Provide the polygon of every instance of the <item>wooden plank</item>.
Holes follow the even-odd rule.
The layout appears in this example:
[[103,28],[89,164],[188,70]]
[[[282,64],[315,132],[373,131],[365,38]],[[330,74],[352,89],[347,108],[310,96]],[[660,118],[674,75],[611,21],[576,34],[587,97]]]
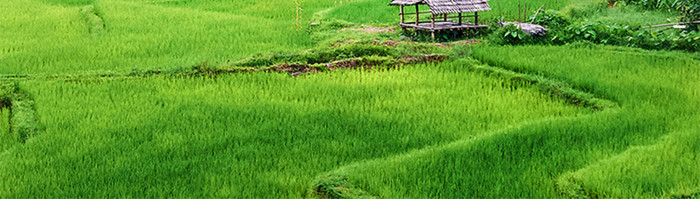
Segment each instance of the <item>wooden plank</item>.
[[[433,12],[427,11],[423,12],[417,12],[420,14],[430,14]],[[403,15],[412,15],[417,13],[406,13]],[[402,15],[400,12],[399,15]]]
[[[461,17],[463,18],[474,17],[477,15],[462,15]],[[451,19],[461,18],[459,17],[461,16],[449,16],[446,18]]]
[[436,31],[447,30],[453,30],[472,29],[485,28],[489,27],[485,25],[463,24],[460,24],[449,21],[445,22],[435,22],[433,27],[433,23],[429,22],[422,23],[418,24],[412,23],[405,23],[399,24],[401,27],[406,28],[412,28],[416,30]]

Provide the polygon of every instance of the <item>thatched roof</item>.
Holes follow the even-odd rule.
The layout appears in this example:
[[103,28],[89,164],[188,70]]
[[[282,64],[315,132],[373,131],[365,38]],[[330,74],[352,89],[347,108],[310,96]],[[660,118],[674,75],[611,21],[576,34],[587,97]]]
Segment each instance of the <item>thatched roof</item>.
[[433,14],[447,14],[452,13],[486,11],[491,9],[487,2],[489,0],[393,0],[389,5],[406,5],[427,4]]
[[418,4],[423,2],[423,0],[394,0],[389,4],[392,5],[413,5]]

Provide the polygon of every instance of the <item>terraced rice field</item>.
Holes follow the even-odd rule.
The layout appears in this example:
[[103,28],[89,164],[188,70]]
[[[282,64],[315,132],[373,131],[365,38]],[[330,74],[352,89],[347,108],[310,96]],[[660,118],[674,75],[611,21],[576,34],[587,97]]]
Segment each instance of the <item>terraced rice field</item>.
[[[585,197],[602,198],[698,197],[700,193],[700,125],[700,63],[697,52],[644,51],[632,48],[590,45],[539,46],[498,46],[478,41],[438,44],[401,41],[399,33],[383,26],[368,32],[368,28],[395,24],[397,8],[387,7],[388,1],[370,0],[339,1],[335,0],[309,1],[252,0],[232,1],[179,0],[167,1],[141,0],[15,0],[0,4],[0,198],[115,197],[294,198],[323,197],[434,198],[523,198]],[[500,8],[506,18],[517,18],[518,1],[491,1],[494,11],[484,13],[484,18],[495,18]],[[573,1],[521,1],[531,6],[546,3],[550,9],[562,11],[597,2]]]

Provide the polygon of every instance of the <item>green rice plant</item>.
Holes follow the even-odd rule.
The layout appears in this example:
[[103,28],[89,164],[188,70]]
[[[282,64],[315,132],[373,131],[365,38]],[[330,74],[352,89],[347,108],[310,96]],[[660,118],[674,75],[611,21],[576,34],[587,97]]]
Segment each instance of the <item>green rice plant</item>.
[[670,134],[660,139],[658,143],[652,145],[632,147],[623,153],[594,163],[574,172],[566,174],[559,178],[560,184],[575,184],[575,190],[568,190],[564,187],[559,187],[568,193],[576,191],[580,193],[585,193],[591,197],[624,197],[628,196],[645,197],[692,197],[700,186],[700,174],[696,168],[700,163],[698,156],[700,152],[698,144],[698,133],[697,128],[692,128],[685,131]]
[[[288,2],[270,1],[186,1],[182,1],[183,5],[162,5],[153,1],[90,1],[88,7],[80,7],[88,2],[65,2],[53,1],[46,3],[36,0],[20,0],[4,3],[0,8],[0,17],[2,21],[0,32],[0,74],[48,74],[86,72],[124,72],[135,68],[144,69],[167,69],[191,66],[205,61],[220,62],[239,59],[261,53],[297,51],[310,48],[314,43],[305,31],[291,29],[294,25],[294,11],[286,9],[292,5]],[[308,13],[303,16],[303,21],[307,20],[314,11],[331,4],[329,0],[304,2]],[[101,32],[99,37],[92,37],[90,32]],[[92,12],[90,6],[95,6]]]
[[12,133],[11,121],[11,108],[12,104],[11,95],[13,93],[9,86],[3,83],[1,88],[0,86],[0,151],[4,151],[8,149],[17,143],[17,141],[14,137]]
[[380,198],[452,198],[475,197],[481,198],[508,197],[546,198],[551,197],[631,197],[689,197],[695,195],[700,185],[697,170],[698,137],[696,133],[700,95],[697,86],[700,81],[700,64],[685,53],[661,52],[594,46],[539,46],[503,47],[482,45],[471,48],[468,54],[486,63],[532,75],[540,75],[566,81],[576,88],[614,99],[621,105],[619,109],[611,109],[587,115],[572,117],[549,118],[521,123],[475,135],[466,136],[451,143],[427,146],[403,154],[358,162],[321,174],[317,183],[325,183],[324,178],[344,179],[344,185]]
[[553,98],[528,85],[470,72],[460,63],[414,66],[393,70],[343,70],[293,78],[285,74],[269,73],[237,74],[210,79],[202,78],[157,76],[150,78],[98,82],[29,80],[19,85],[35,98],[40,121],[46,128],[45,133],[30,138],[23,146],[0,156],[0,197],[65,197],[69,196],[116,197],[309,197],[308,185],[319,174],[350,163],[401,154],[429,146],[436,146],[522,122],[549,118],[573,116],[586,113],[579,107],[567,105],[560,99]]
[[[600,95],[612,97],[622,104],[622,112],[628,112],[630,119],[643,121],[649,125],[666,126],[665,130],[658,132],[665,136],[658,139],[638,142],[658,136],[633,138],[639,147],[631,147],[623,152],[611,154],[612,157],[593,162],[584,169],[560,177],[562,193],[584,194],[590,197],[651,197],[690,196],[699,187],[698,176],[685,171],[697,170],[695,162],[697,137],[694,124],[698,118],[697,111],[700,100],[697,85],[700,78],[697,60],[690,58],[687,54],[650,51],[638,51],[616,48],[591,46],[582,48],[560,47],[492,47],[476,48],[473,54],[479,59],[492,64],[510,68],[570,80],[576,87],[586,90],[590,90]],[[647,134],[647,130],[637,129],[635,133]]]
[[616,24],[635,25],[646,26],[677,22],[678,18],[676,14],[659,10],[642,10],[635,6],[629,5],[631,6],[623,6],[611,8],[600,10],[600,12],[596,13],[592,16],[583,20],[600,22],[604,24]]
[[105,27],[104,21],[99,15],[97,11],[94,6],[90,5],[80,8],[80,14],[87,24],[90,33],[94,34],[98,34],[104,31]]
[[[341,29],[362,24],[389,25],[398,22],[397,9],[377,0],[335,1],[226,0],[12,0],[0,4],[0,98],[0,198],[113,197],[253,197],[270,198],[329,197],[432,198],[499,197],[697,197],[700,191],[697,163],[700,69],[697,54],[581,44],[558,46],[491,46],[487,45],[443,47],[404,41],[385,45],[386,40],[397,40],[398,33],[365,34]],[[668,15],[618,8],[605,10],[597,0],[533,1],[490,1],[493,11],[480,13],[483,18],[514,20],[520,15],[530,15],[543,3],[547,9],[562,10],[570,17],[591,17],[590,21],[634,23],[660,20]],[[334,71],[292,77],[288,74],[259,72],[212,76],[166,75],[221,70],[201,63],[217,63],[217,67],[265,67],[275,64],[318,64],[346,58],[374,64],[388,64],[398,57],[450,51],[452,59],[440,64]],[[697,33],[689,32],[677,35],[693,47]],[[586,26],[574,36],[586,37],[588,30],[607,26]],[[609,33],[595,33],[595,41]]]

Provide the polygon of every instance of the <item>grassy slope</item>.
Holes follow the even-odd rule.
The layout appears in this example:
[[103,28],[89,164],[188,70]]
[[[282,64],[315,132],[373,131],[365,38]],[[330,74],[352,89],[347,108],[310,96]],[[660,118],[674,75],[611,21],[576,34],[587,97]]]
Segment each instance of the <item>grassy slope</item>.
[[[688,111],[697,109],[698,83],[698,62],[684,57],[695,57],[691,55],[662,52],[636,52],[631,49],[572,49],[565,47],[494,48],[478,48],[474,55],[490,64],[518,71],[534,73],[567,81],[579,88],[622,102],[624,107],[621,112],[607,112],[585,117],[553,120],[530,124],[513,129],[493,132],[487,135],[466,139],[438,148],[427,149],[398,156],[355,164],[332,171],[325,175],[347,177],[350,181],[371,194],[384,197],[555,197],[569,188],[556,183],[568,183],[569,170],[575,170],[590,164],[592,168],[576,172],[574,181],[587,185],[588,194],[606,197],[653,197],[696,193],[700,186],[697,175],[685,171],[696,169],[690,165],[697,165],[697,145],[682,139],[697,135],[698,128],[680,127],[675,125],[696,121],[698,116]],[[633,8],[593,9],[585,7],[586,2],[579,1],[561,5],[566,12],[583,12],[591,17],[584,20],[615,24],[658,24],[674,18],[667,13],[646,11],[641,12]],[[346,20],[354,19],[341,17],[353,7],[362,7],[363,11],[369,9],[374,1],[359,1],[332,12]],[[634,147],[623,153],[629,146],[654,144],[661,135],[668,137],[651,147]],[[661,150],[679,143],[675,155]],[[609,172],[591,174],[603,170],[628,170],[614,175]],[[662,161],[647,165],[657,155],[666,155]],[[615,156],[614,160],[605,161],[608,156]],[[687,128],[689,132],[675,133]],[[372,23],[365,20],[356,20],[362,23]],[[662,174],[665,178],[655,178]],[[657,98],[652,100],[643,97]]]
[[[0,5],[0,64],[0,74],[45,74],[112,71],[123,72],[133,69],[176,68],[190,66],[204,61],[219,62],[238,59],[261,53],[280,51],[297,51],[309,48],[316,42],[306,32],[293,29],[296,22],[296,4],[291,1],[204,1],[198,0],[157,2],[147,0],[95,1],[17,0]],[[346,2],[328,1],[300,1],[302,12],[301,25],[305,26],[313,13],[331,6],[339,6],[327,13],[328,18],[336,18],[358,23],[369,23],[392,24],[396,22],[396,8],[386,6],[386,2],[363,0]],[[79,12],[83,5],[95,5],[106,26],[105,31],[97,35],[89,33],[89,26]],[[588,2],[588,0],[546,2],[550,9],[560,9],[571,3]],[[512,11],[517,9],[516,1],[502,1],[502,10]],[[609,12],[610,16],[627,15],[636,12]],[[494,17],[496,11],[482,13],[485,19]],[[505,11],[504,16],[511,18],[518,14]],[[610,17],[601,17],[600,21],[611,21]],[[492,2],[495,11],[498,4]],[[655,18],[664,19],[668,17],[661,16]]]
[[[97,35],[90,34],[84,20],[80,15],[81,4],[88,4],[87,1],[64,2],[54,1],[47,3],[34,0],[20,0],[3,3],[0,7],[0,67],[0,74],[42,74],[71,73],[91,71],[127,71],[137,67],[142,69],[184,67],[207,61],[223,62],[230,59],[238,59],[261,53],[280,51],[299,51],[310,47],[313,43],[306,32],[293,29],[296,15],[293,2],[265,1],[208,2],[196,1],[181,6],[175,5],[153,5],[152,1],[95,1],[95,5],[106,26],[106,31]],[[308,10],[303,12],[302,25],[306,25],[307,18],[314,10],[327,5],[326,1],[308,1],[304,5]],[[215,10],[216,6],[227,10]]]
[[[681,53],[637,52],[626,52],[619,49],[576,49],[568,50],[567,55],[562,54],[562,47],[512,47],[508,48],[487,48],[475,51],[476,56],[487,62],[504,66],[509,65],[517,69],[537,72],[570,80],[582,88],[591,88],[602,95],[614,97],[623,105],[622,111],[628,114],[631,120],[646,120],[644,124],[665,127],[661,133],[667,136],[661,139],[652,139],[657,136],[640,136],[649,133],[642,128],[636,131],[619,133],[636,133],[630,140],[630,144],[644,146],[630,148],[625,152],[587,167],[578,173],[573,180],[583,186],[583,190],[601,197],[656,197],[668,194],[693,194],[700,186],[700,176],[695,173],[686,171],[697,170],[698,141],[700,129],[696,124],[700,118],[696,110],[700,110],[700,93],[697,88],[700,83],[700,63]],[[508,60],[493,55],[514,55],[510,52],[520,53]]]
[[429,148],[403,155],[354,164],[332,171],[325,175],[344,177],[359,188],[373,195],[389,198],[458,197],[559,197],[561,192],[602,197],[641,197],[678,196],[694,194],[700,187],[700,177],[697,173],[700,127],[689,125],[700,120],[696,110],[700,110],[700,94],[697,88],[700,82],[700,63],[681,54],[650,52],[625,52],[615,48],[527,47],[482,47],[473,48],[473,56],[490,64],[524,72],[541,74],[570,82],[576,87],[616,99],[622,106],[620,110],[607,111],[587,116],[540,121],[461,140],[444,146]]
[[[244,92],[248,89],[266,94],[265,84],[238,82],[229,79],[218,81],[163,79],[77,84],[41,81],[25,83],[39,101],[40,117],[47,126],[47,133],[3,155],[1,195],[6,196],[210,196],[301,196],[314,175],[355,161],[380,158],[334,170],[331,174],[351,176],[353,181],[372,194],[389,197],[456,197],[460,196],[505,197],[554,197],[560,191],[607,197],[647,197],[691,194],[699,192],[698,174],[692,166],[698,163],[697,126],[687,125],[698,120],[698,62],[683,58],[688,55],[662,52],[634,52],[612,48],[526,47],[482,47],[473,51],[476,57],[493,65],[562,79],[582,89],[614,99],[622,104],[622,109],[585,116],[538,120],[516,125],[532,112],[504,109],[474,110],[478,115],[451,112],[447,115],[393,120],[385,115],[404,113],[428,114],[445,110],[431,103],[424,109],[405,108],[414,102],[405,99],[393,109],[356,115],[322,110],[320,115],[301,114],[306,108],[323,109],[320,105],[303,101],[314,96],[339,105],[330,109],[350,111],[355,107],[372,105],[331,99],[326,94],[337,94],[348,87],[331,84],[322,78],[278,87],[291,89],[278,93],[303,102],[282,102],[269,97],[262,99],[266,107],[255,104],[245,97],[256,99],[257,94]],[[220,61],[239,58],[262,52],[299,50],[314,45],[305,32],[293,31],[295,10],[292,2],[264,1],[220,1],[186,0],[157,3],[148,0],[98,1],[19,0],[0,3],[0,73],[61,73],[189,66],[205,60]],[[329,17],[360,23],[394,24],[396,8],[386,7],[386,2],[361,0],[343,4],[327,13]],[[295,140],[297,136],[274,134],[289,129],[306,134],[304,128],[324,130],[307,124],[325,120],[324,116],[352,118],[350,124],[326,122],[320,124],[346,129],[380,128],[361,135],[313,134],[314,140]],[[666,19],[664,14],[650,16],[620,9],[600,11],[594,20],[618,24],[620,17],[635,18],[621,23],[645,22]],[[95,4],[107,24],[107,32],[92,36],[79,13],[80,6]],[[302,1],[306,19],[314,12],[334,4],[329,1]],[[355,99],[384,94],[385,90],[368,85],[348,95]],[[373,145],[386,140],[379,131],[394,127],[406,128],[380,147]],[[517,1],[500,2],[506,18],[516,18]],[[300,95],[314,90],[301,83],[329,85],[325,95]],[[547,7],[556,9],[590,1],[553,1]],[[505,117],[503,123],[482,127],[474,124],[500,117]],[[272,117],[283,118],[297,123],[290,124],[261,119]],[[498,15],[497,1],[491,1],[495,11],[483,13],[488,16]],[[377,122],[360,120],[375,114],[381,115]],[[245,119],[233,124],[221,115]],[[445,129],[426,135],[418,132],[435,130],[435,125]],[[464,129],[473,129],[472,137],[460,135]],[[495,80],[466,75],[477,82]],[[249,143],[263,143],[264,153]],[[48,187],[63,188],[40,193],[31,190],[44,190]],[[251,80],[271,78],[281,82],[293,81],[257,76]],[[453,97],[477,97],[454,92]],[[347,81],[338,84],[355,85],[359,82]],[[441,103],[440,96],[426,96]],[[269,27],[260,26],[260,21],[273,24]],[[525,102],[493,101],[502,104]],[[290,153],[279,158],[281,150]],[[462,118],[481,118],[462,122]],[[349,143],[332,140],[351,139]],[[147,184],[146,189],[132,185]],[[255,131],[270,133],[250,135]],[[509,95],[507,89],[497,93]],[[499,114],[518,111],[506,116]]]
[[460,65],[445,64],[440,66],[426,65],[381,72],[342,71],[296,78],[281,74],[241,74],[219,79],[177,78],[169,77],[101,82],[72,83],[38,81],[21,84],[36,98],[41,122],[47,127],[46,132],[4,155],[0,166],[0,193],[1,197],[55,197],[78,196],[103,197],[156,197],[160,196],[183,197],[299,197],[305,195],[312,178],[320,173],[352,162],[400,154],[429,145],[438,145],[518,123],[543,118],[578,115],[581,110],[545,96],[531,88],[467,71]]

